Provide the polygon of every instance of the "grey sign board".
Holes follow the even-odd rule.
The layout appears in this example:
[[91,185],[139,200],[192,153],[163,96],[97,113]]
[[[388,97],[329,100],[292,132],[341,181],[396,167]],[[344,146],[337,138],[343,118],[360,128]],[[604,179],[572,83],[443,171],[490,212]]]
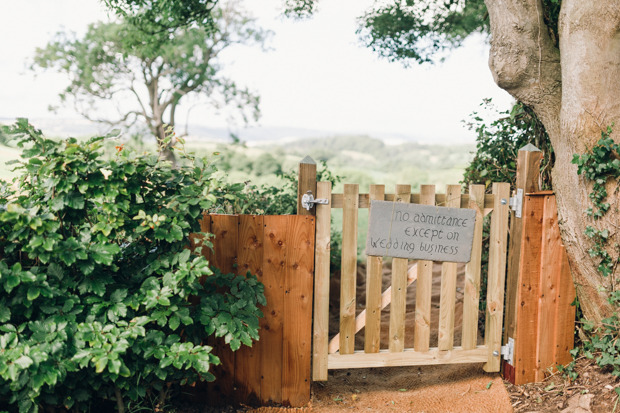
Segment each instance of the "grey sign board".
[[453,208],[394,202],[372,200],[371,204],[366,251],[366,255],[448,262],[469,262],[471,258],[476,211],[469,209]]

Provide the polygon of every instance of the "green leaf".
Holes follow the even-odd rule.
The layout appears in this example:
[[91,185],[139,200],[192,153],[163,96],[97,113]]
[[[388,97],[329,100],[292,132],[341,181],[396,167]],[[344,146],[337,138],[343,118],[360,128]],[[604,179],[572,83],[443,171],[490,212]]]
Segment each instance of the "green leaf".
[[64,201],[68,207],[75,209],[83,209],[85,204],[84,196],[78,192],[71,192],[65,196],[65,200]]
[[31,365],[33,364],[33,360],[29,357],[25,355],[23,355],[13,362],[15,363],[14,364],[18,366],[22,369],[26,369],[27,368]]
[[174,331],[179,327],[180,323],[180,318],[176,316],[172,316],[169,320],[169,325],[170,329]]
[[33,286],[35,285],[31,286],[30,286],[28,290],[27,295],[28,300],[32,301],[39,297],[40,293],[40,288],[37,286]]
[[111,294],[110,299],[113,302],[118,303],[123,301],[127,296],[127,289],[119,289],[117,290],[116,290]]
[[56,263],[52,263],[48,266],[47,273],[48,275],[57,278],[58,280],[62,280],[64,276],[64,272],[61,266]]
[[9,321],[11,317],[11,312],[9,308],[4,306],[0,305],[0,323],[5,323]]

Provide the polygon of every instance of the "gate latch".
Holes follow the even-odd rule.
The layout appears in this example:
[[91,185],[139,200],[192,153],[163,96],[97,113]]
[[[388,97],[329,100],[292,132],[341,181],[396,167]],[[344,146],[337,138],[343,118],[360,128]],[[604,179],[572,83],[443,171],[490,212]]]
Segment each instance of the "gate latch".
[[514,354],[514,339],[512,338],[508,338],[508,342],[506,346],[501,346],[501,354],[505,361],[506,360],[511,366],[515,365],[513,364]]
[[302,196],[301,203],[302,207],[308,210],[309,211],[312,207],[313,209],[314,204],[329,204],[329,203],[328,199],[314,199],[312,192],[313,191],[308,191],[307,193]]
[[517,189],[516,196],[510,198],[509,207],[510,205],[511,209],[515,211],[515,215],[517,218],[521,218],[522,216],[523,193],[523,189]]

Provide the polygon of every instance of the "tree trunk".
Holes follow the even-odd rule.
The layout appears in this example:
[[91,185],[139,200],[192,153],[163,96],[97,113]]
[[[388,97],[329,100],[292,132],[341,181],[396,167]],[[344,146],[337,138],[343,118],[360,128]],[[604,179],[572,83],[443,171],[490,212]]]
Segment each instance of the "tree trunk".
[[[559,49],[555,47],[543,19],[541,0],[485,0],[489,13],[492,36],[489,64],[496,83],[516,98],[533,108],[547,129],[555,152],[556,160],[553,172],[553,181],[558,203],[559,220],[563,242],[567,249],[574,281],[583,313],[589,319],[597,322],[613,313],[607,301],[608,292],[616,288],[614,280],[619,271],[606,279],[597,270],[599,260],[591,258],[588,252],[593,243],[583,233],[588,224],[599,229],[608,228],[612,234],[620,231],[616,226],[620,216],[617,210],[619,197],[610,187],[608,201],[613,205],[603,220],[594,221],[586,216],[585,210],[593,205],[588,197],[592,185],[578,175],[576,166],[571,164],[573,154],[583,154],[600,139],[602,130],[613,123],[620,125],[620,10],[617,0],[563,0],[559,26]],[[620,141],[620,134],[614,132],[612,136],[616,142]]]

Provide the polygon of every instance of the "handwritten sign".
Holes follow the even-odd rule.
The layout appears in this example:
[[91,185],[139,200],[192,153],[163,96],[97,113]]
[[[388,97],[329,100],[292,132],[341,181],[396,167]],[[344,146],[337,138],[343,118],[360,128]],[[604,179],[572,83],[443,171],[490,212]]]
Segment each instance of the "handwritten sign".
[[372,200],[371,204],[366,251],[366,255],[450,262],[470,262],[476,214],[472,209],[449,208],[425,205]]

